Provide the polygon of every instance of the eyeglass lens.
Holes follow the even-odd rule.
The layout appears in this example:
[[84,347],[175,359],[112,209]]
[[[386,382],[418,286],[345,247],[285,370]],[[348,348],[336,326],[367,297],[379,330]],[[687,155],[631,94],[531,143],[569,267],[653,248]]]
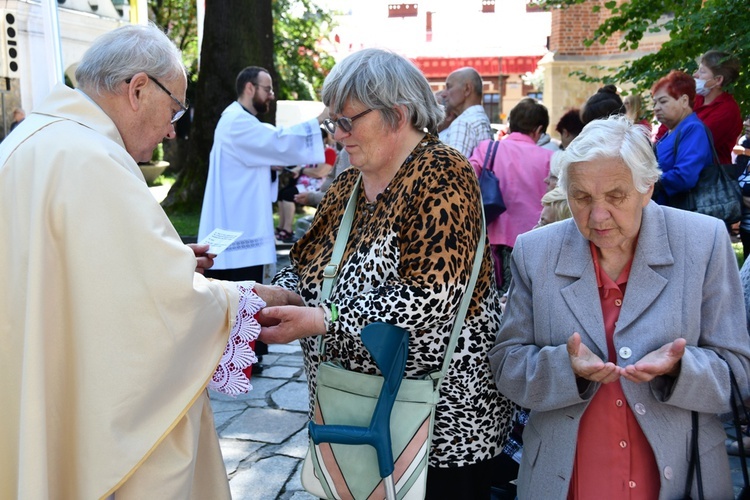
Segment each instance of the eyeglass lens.
[[343,116],[335,120],[328,119],[324,120],[323,124],[329,133],[334,134],[338,126],[346,133],[352,132],[353,125],[353,121],[363,116],[372,111],[372,109],[368,109],[351,118]]

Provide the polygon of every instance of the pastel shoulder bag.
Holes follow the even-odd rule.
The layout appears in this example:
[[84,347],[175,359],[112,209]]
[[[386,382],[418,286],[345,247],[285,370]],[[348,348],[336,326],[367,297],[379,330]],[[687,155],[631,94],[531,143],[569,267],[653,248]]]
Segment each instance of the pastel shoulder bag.
[[[482,234],[474,260],[471,278],[460,304],[441,369],[420,379],[402,379],[408,351],[408,332],[401,328],[383,323],[374,323],[365,327],[360,335],[383,375],[370,375],[345,369],[335,360],[327,360],[319,365],[316,384],[314,416],[308,427],[311,437],[301,476],[302,485],[310,493],[320,498],[337,499],[355,498],[422,499],[425,495],[428,462],[436,405],[439,399],[441,383],[452,359],[481,265],[485,236],[483,223]],[[330,296],[348,238],[361,180],[360,176],[349,201],[336,240],[331,261],[324,274],[323,299]],[[325,359],[325,335],[320,342],[321,359]]]

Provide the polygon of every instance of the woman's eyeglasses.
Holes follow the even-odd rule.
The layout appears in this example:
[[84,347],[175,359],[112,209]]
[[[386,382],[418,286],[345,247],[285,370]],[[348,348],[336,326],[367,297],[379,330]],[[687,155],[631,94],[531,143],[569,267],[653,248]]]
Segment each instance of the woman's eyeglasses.
[[346,134],[352,131],[354,121],[372,111],[372,109],[370,108],[350,118],[343,116],[335,120],[327,119],[323,120],[323,125],[328,132],[332,135],[335,134],[337,127],[340,127]]

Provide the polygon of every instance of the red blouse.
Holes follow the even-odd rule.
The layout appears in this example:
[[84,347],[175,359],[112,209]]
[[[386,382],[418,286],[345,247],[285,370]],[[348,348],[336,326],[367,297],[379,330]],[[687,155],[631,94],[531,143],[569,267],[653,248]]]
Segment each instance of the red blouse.
[[694,110],[696,114],[711,131],[719,160],[721,164],[732,164],[731,151],[742,132],[742,121],[740,108],[734,98],[724,91],[708,105],[704,104],[704,96],[696,95]]
[[[654,454],[627,401],[619,380],[600,386],[583,415],[579,427],[574,466],[568,495],[568,499],[658,499],[660,484],[660,478]],[[616,322],[619,316],[632,263],[632,258],[615,282],[600,268],[596,247],[590,244],[598,284],[608,350],[608,360],[616,360],[613,338]]]

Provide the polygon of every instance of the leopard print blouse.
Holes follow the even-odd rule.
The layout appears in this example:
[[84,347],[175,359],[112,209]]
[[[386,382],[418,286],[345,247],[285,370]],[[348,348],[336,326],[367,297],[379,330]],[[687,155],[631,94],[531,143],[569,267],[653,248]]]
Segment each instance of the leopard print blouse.
[[[417,378],[440,368],[462,295],[469,281],[482,221],[479,202],[479,189],[474,171],[466,159],[431,135],[426,135],[403,164],[384,192],[372,203],[368,203],[361,189],[347,246],[342,259],[338,278],[327,304],[335,303],[340,314],[332,332],[326,333],[326,356],[340,361],[345,368],[366,373],[379,373],[359,337],[361,329],[371,322],[382,321],[406,328],[411,335],[406,378]],[[452,361],[442,387],[436,413],[430,465],[440,467],[467,466],[498,455],[510,426],[514,405],[496,390],[487,355],[494,343],[501,317],[489,246],[486,241],[481,269]],[[309,230],[293,247],[290,254],[291,265],[279,272],[273,283],[298,292],[308,306],[320,305],[323,270],[330,260],[339,224],[359,173],[356,168],[351,168],[338,176],[325,195]],[[312,404],[319,356],[317,336],[301,339]]]

